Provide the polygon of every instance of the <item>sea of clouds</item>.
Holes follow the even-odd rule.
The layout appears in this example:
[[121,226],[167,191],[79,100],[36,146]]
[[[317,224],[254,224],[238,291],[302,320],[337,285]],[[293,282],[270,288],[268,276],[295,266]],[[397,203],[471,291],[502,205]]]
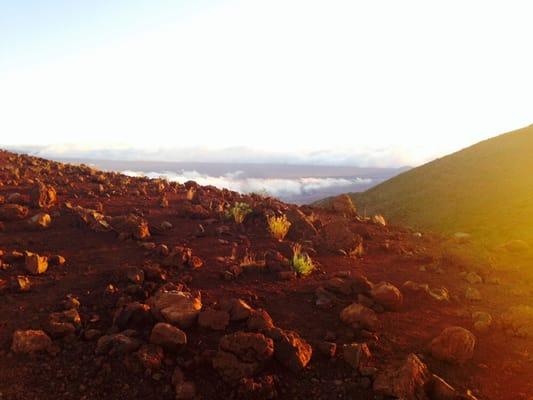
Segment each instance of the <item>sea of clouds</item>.
[[195,171],[188,171],[184,170],[177,172],[145,172],[128,170],[122,172],[127,175],[132,176],[145,176],[151,178],[164,178],[170,181],[175,181],[181,183],[191,180],[195,181],[201,185],[210,185],[220,188],[225,188],[242,193],[265,193],[272,196],[282,198],[288,198],[299,195],[309,194],[322,191],[326,189],[345,187],[361,184],[369,184],[373,180],[369,178],[304,177],[296,178],[258,178],[246,177],[244,171],[237,171],[218,176],[213,176]]

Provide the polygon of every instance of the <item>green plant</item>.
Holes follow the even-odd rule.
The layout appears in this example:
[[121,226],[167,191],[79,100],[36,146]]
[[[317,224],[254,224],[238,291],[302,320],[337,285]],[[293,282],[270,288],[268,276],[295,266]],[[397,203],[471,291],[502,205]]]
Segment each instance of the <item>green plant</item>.
[[286,216],[282,215],[283,216],[268,216],[267,219],[269,230],[273,237],[280,241],[282,241],[286,236],[291,225]]
[[236,223],[238,224],[242,224],[247,215],[251,213],[252,211],[250,205],[244,202],[235,202],[234,205],[227,210],[226,215],[229,218],[233,218]]
[[295,272],[299,275],[304,276],[309,275],[313,271],[315,267],[313,262],[310,256],[306,253],[302,253],[300,244],[295,244],[292,248],[293,251],[292,266]]

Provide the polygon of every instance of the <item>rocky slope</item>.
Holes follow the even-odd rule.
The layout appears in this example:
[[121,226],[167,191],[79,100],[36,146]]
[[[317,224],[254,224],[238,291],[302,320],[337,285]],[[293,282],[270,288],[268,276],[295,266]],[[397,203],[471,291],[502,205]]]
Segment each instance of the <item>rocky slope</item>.
[[[529,306],[532,285],[516,271],[501,271],[450,256],[451,246],[439,238],[385,225],[383,220],[360,218],[346,197],[337,198],[332,209],[298,207],[270,199],[199,186],[192,182],[182,185],[159,180],[137,179],[0,151],[0,399],[326,399],[531,399],[533,363],[528,335],[533,326],[533,313]],[[308,277],[295,274],[291,262],[295,242],[313,258],[316,268]],[[291,223],[287,238],[279,242],[270,236],[265,217],[285,214]],[[236,203],[247,203],[251,211],[240,225],[225,216],[227,209]]]
[[425,229],[450,235],[459,232],[468,233],[478,242],[483,242],[490,246],[496,246],[519,240],[533,249],[533,180],[533,125],[522,129],[493,138],[406,172],[362,193],[349,194],[357,204],[361,213],[382,214],[395,223],[407,225],[417,229]]

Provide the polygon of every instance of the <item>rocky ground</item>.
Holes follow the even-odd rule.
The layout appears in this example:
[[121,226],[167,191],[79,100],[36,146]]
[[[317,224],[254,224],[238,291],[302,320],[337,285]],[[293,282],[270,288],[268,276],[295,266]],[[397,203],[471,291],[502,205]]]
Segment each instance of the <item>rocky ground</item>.
[[[346,197],[339,197],[326,209],[294,206],[259,196],[246,196],[189,182],[184,185],[96,171],[86,166],[73,166],[0,151],[0,399],[431,399],[533,399],[533,361],[532,346],[533,318],[531,277],[518,268],[501,270],[485,261],[466,262],[457,250],[465,247],[433,236],[386,225],[382,218],[360,218]],[[296,242],[314,260],[315,270],[306,276],[296,274],[291,262]],[[287,237],[279,242],[268,232],[267,216],[286,215],[291,224]],[[251,209],[241,224],[227,216],[227,210],[237,203],[246,203]]]

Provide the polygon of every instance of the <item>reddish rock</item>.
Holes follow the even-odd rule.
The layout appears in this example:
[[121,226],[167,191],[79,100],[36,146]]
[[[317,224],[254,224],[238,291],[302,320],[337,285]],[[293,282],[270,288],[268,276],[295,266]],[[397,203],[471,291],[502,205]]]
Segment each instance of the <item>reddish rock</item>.
[[5,204],[0,206],[0,220],[9,221],[22,220],[27,216],[28,212],[28,208],[17,204]]
[[431,375],[426,365],[414,354],[410,354],[404,362],[398,366],[391,366],[382,371],[377,375],[373,385],[373,391],[380,395],[389,396],[400,399],[419,400],[428,400],[425,389],[427,383],[431,377]]
[[213,360],[213,366],[225,381],[237,383],[242,378],[251,377],[261,370],[269,359],[271,359],[274,353],[274,345],[273,340],[260,333],[254,333],[238,332],[233,334],[224,336],[220,339],[219,346],[219,350]]
[[251,311],[250,315],[248,319],[247,324],[248,329],[254,331],[265,332],[269,330],[275,326],[271,317],[266,310],[259,309]]
[[136,353],[137,359],[144,368],[152,370],[152,371],[160,369],[164,355],[163,349],[159,346],[152,344],[143,344],[140,348]]
[[376,330],[379,324],[379,320],[375,312],[369,308],[357,303],[353,303],[352,305],[348,306],[341,311],[340,316],[341,321],[347,325],[353,326],[366,329],[373,331]]
[[375,302],[379,304],[385,308],[385,309],[394,311],[400,309],[403,303],[403,296],[400,290],[395,286],[390,283],[386,282],[381,282],[373,287],[371,291],[371,295]]
[[433,339],[429,346],[429,350],[432,356],[442,361],[446,361],[452,363],[463,364],[473,357],[474,350],[476,343],[476,337],[471,332],[464,328],[455,326],[444,329],[439,336]]
[[57,194],[55,188],[51,186],[39,183],[34,186],[30,192],[30,203],[31,207],[36,208],[49,208],[57,203]]
[[198,324],[202,327],[211,329],[216,330],[225,330],[229,323],[230,319],[229,313],[223,310],[207,309],[200,312],[198,319]]
[[33,253],[27,252],[25,256],[25,268],[30,274],[37,275],[42,274],[46,272],[48,268],[48,261],[46,257],[38,255]]
[[351,343],[343,345],[343,355],[344,359],[354,370],[358,371],[367,364],[371,357],[371,353],[366,343]]
[[187,343],[187,336],[183,331],[176,327],[167,323],[157,323],[152,330],[150,337],[150,342],[154,344],[159,345],[164,348],[173,351],[179,350],[181,347]]
[[305,368],[311,359],[313,351],[311,345],[304,340],[297,332],[287,330],[275,329],[269,333],[269,336],[274,339],[275,345],[275,357],[280,363],[293,372],[297,372]]
[[18,330],[14,332],[11,347],[12,351],[16,353],[31,354],[45,351],[49,351],[52,345],[52,341],[48,335],[44,331],[40,330]]

